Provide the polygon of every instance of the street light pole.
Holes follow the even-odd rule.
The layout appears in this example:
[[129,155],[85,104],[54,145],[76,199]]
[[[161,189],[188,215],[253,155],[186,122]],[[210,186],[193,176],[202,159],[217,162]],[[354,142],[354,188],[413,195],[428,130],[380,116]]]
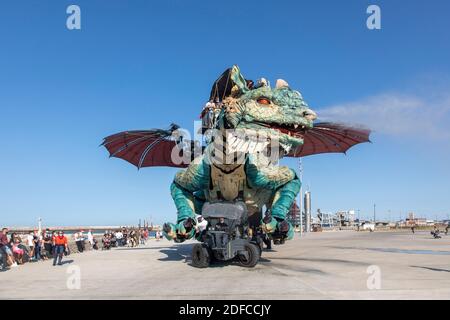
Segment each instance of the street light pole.
[[374,209],[373,213],[374,215],[373,214],[374,220],[375,225],[376,223],[376,204],[374,204]]
[[299,202],[300,220],[300,236],[304,235],[303,234],[303,200],[302,193],[303,185],[302,187],[303,170],[302,159],[300,156],[299,161],[299,175],[300,185]]

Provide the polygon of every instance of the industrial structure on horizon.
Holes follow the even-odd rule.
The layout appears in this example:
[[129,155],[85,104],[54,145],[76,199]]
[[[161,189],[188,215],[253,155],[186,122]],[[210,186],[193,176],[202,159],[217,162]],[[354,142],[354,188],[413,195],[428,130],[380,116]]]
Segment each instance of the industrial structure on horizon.
[[441,224],[446,225],[450,224],[450,220],[436,220],[420,217],[416,217],[413,211],[409,213],[407,218],[395,222],[389,221],[375,220],[375,214],[373,220],[369,220],[361,219],[355,215],[355,210],[343,210],[331,213],[322,212],[319,208],[317,211],[317,215],[313,216],[312,214],[311,197],[311,191],[306,191],[302,202],[304,210],[303,211],[296,201],[294,202],[288,215],[289,222],[300,232],[307,232],[316,231],[324,229],[353,229],[362,227],[364,230],[368,226],[373,229],[375,227],[405,228],[416,227],[431,227],[437,224]]

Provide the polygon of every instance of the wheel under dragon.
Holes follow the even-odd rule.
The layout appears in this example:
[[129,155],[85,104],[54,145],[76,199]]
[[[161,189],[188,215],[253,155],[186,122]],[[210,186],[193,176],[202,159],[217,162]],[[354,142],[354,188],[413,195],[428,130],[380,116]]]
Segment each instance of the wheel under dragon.
[[[199,154],[195,156],[193,150],[195,144],[180,138],[179,127],[173,124],[167,131],[158,129],[122,132],[106,137],[103,143],[112,157],[121,158],[139,167],[158,166],[181,167],[185,169],[177,173],[170,188],[177,211],[177,219],[175,223],[166,223],[163,228],[166,238],[180,242],[198,235],[197,221],[196,216],[202,213],[204,203],[230,202],[244,202],[247,208],[249,224],[253,230],[259,230],[270,237],[277,236],[283,240],[292,238],[294,234],[293,226],[287,221],[287,215],[300,190],[301,182],[293,169],[278,164],[281,157],[300,157],[318,153],[345,152],[356,144],[369,141],[370,130],[357,126],[329,123],[314,123],[317,117],[315,112],[309,108],[299,91],[290,88],[286,81],[278,79],[274,88],[270,86],[267,81],[261,81],[255,86],[250,85],[236,65],[224,72],[214,83],[210,95],[211,115],[212,119],[206,141]],[[173,158],[174,154],[188,156],[189,161],[180,162]]]

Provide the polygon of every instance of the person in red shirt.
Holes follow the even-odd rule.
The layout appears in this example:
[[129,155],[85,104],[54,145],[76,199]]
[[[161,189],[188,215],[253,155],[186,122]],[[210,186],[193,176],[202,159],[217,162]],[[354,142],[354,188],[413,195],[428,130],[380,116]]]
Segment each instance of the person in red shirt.
[[68,248],[67,239],[62,231],[59,231],[57,235],[53,237],[53,247],[54,245],[53,255],[54,259],[53,260],[53,266],[55,266],[58,259],[58,265],[62,265],[62,261],[63,255],[65,251]]

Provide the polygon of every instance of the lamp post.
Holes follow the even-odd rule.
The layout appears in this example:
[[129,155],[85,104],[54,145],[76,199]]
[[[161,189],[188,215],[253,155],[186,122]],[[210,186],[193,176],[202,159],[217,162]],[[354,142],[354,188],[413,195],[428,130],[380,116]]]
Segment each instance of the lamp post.
[[299,161],[299,173],[300,187],[299,200],[300,226],[300,238],[303,234],[303,203],[302,190],[302,186],[303,170],[302,159],[300,156]]
[[374,204],[374,208],[373,215],[374,224],[376,224],[376,204]]
[[38,219],[38,233],[41,234],[42,228],[42,220],[40,216]]

